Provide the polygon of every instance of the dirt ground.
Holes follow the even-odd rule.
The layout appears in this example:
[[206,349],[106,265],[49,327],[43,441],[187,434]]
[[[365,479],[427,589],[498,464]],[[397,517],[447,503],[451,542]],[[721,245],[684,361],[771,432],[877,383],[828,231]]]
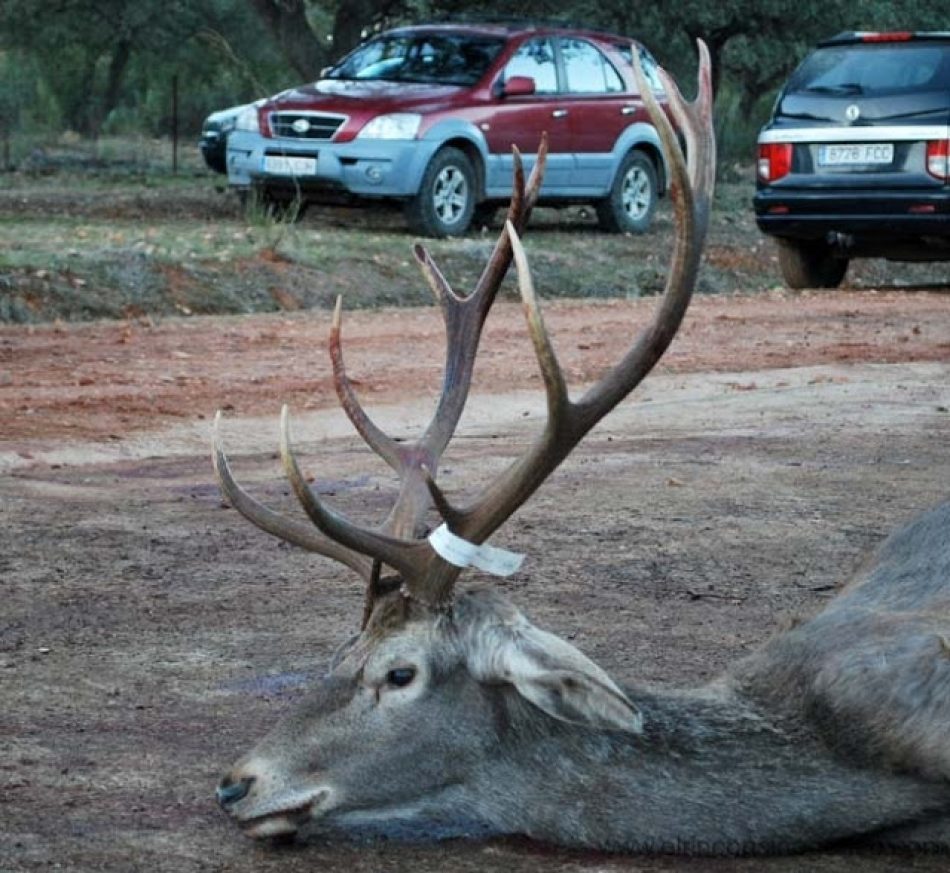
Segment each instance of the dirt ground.
[[[946,870],[946,857],[834,852],[765,861],[622,857],[554,849],[515,839],[430,845],[312,843],[282,848],[248,843],[214,806],[213,789],[219,774],[287,708],[358,622],[362,591],[347,570],[271,540],[221,503],[207,450],[210,416],[221,407],[236,474],[261,500],[295,513],[275,459],[279,405],[291,403],[302,457],[332,504],[366,521],[380,519],[394,490],[391,475],[351,435],[335,404],[324,350],[327,314],[288,313],[262,316],[0,328],[0,847],[0,870],[217,871],[647,871]],[[566,635],[622,682],[700,683],[769,636],[783,621],[819,609],[860,556],[901,520],[950,494],[950,293],[904,290],[699,298],[667,358],[636,394],[596,431],[495,539],[528,555],[524,570],[502,584],[538,623]],[[539,383],[517,307],[506,303],[491,316],[471,405],[443,467],[441,482],[452,493],[476,486],[514,455],[541,423]],[[350,371],[377,420],[398,436],[419,432],[439,384],[443,334],[435,309],[406,309],[348,315],[343,329]],[[592,380],[643,320],[652,302],[555,303],[545,310],[572,385]]]

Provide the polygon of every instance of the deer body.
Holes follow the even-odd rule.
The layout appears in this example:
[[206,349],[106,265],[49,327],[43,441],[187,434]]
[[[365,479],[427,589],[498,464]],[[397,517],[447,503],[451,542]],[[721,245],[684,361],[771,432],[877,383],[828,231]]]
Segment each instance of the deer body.
[[[426,536],[433,513],[452,534],[478,547],[534,492],[591,428],[636,387],[668,347],[683,317],[696,279],[714,179],[709,60],[702,44],[698,97],[689,105],[669,79],[664,86],[690,158],[686,163],[669,122],[637,69],[639,88],[668,154],[677,231],[666,290],[653,318],[614,367],[577,400],[571,398],[540,313],[519,235],[539,194],[544,147],[526,186],[515,154],[516,186],[508,223],[474,292],[456,296],[424,250],[415,253],[443,311],[447,335],[445,377],[435,416],[418,443],[402,444],[383,434],[361,407],[342,365],[339,304],[329,340],[337,393],[350,420],[370,447],[398,472],[401,487],[392,512],[377,529],[356,524],[326,506],[302,473],[290,444],[288,415],[282,415],[281,454],[287,476],[313,527],[267,509],[236,484],[216,430],[214,459],[223,490],[234,507],[266,532],[349,565],[368,585],[361,632],[347,644],[307,698],[225,774],[218,788],[219,804],[253,838],[293,834],[305,826],[440,835],[518,833],[566,845],[620,850],[731,854],[801,850],[861,836],[904,845],[925,841],[950,849],[950,503],[937,508],[889,539],[873,564],[816,617],[787,631],[704,688],[682,691],[619,686],[604,670],[567,642],[534,626],[504,597],[489,590],[455,593],[461,570]],[[547,398],[548,420],[535,442],[476,497],[463,504],[449,499],[434,480],[440,459],[459,421],[470,384],[480,332],[501,279],[513,259]]]
[[[566,674],[583,684],[588,661],[561,639],[552,652],[549,636],[532,625],[502,596],[481,590],[460,595],[450,612],[434,614],[393,593],[379,603],[370,623],[311,697],[234,769],[233,782],[252,776],[257,789],[241,800],[251,832],[278,833],[315,820],[333,828],[442,834],[518,833],[573,846],[632,851],[741,854],[801,850],[863,835],[886,841],[890,830],[912,823],[938,823],[950,837],[950,656],[944,635],[950,628],[950,509],[948,502],[887,540],[870,572],[853,582],[816,617],[780,635],[717,680],[699,689],[676,691],[631,687],[619,690],[637,716],[635,725],[604,724],[598,700],[581,699],[545,710],[519,687],[518,670],[556,694]],[[259,817],[280,794],[305,797],[308,781],[321,799],[298,820]],[[396,664],[411,665],[417,674],[415,691],[375,686],[373,676]],[[371,713],[380,723],[356,718]]]

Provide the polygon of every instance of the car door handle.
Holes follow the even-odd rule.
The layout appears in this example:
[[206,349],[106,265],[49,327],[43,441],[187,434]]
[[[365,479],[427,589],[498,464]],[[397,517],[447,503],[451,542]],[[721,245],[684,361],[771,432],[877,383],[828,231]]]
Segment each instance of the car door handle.
[[623,106],[621,110],[622,115],[626,116],[634,114],[638,112],[640,108],[639,106],[631,105]]
[[552,118],[565,118],[568,114],[568,110],[564,109],[557,109],[552,111]]

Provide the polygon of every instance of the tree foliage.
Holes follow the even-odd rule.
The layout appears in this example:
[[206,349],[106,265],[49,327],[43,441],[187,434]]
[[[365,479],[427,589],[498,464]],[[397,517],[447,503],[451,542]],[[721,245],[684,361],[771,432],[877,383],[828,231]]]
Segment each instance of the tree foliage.
[[[161,133],[168,128],[172,77],[180,82],[183,127],[194,128],[208,111],[266,94],[298,81],[312,79],[372,31],[395,24],[435,18],[485,18],[482,5],[469,0],[109,0],[47,0],[40,16],[34,0],[3,0],[0,13],[0,130],[44,123],[50,129],[70,129],[89,136],[116,129]],[[687,82],[695,66],[694,40],[702,37],[711,48],[716,85],[730,128],[735,120],[756,123],[777,87],[814,42],[844,29],[937,29],[943,20],[945,0],[922,0],[901,4],[875,0],[687,0],[662,5],[651,0],[500,0],[491,6],[491,16],[557,19],[620,32],[641,39],[667,68]]]

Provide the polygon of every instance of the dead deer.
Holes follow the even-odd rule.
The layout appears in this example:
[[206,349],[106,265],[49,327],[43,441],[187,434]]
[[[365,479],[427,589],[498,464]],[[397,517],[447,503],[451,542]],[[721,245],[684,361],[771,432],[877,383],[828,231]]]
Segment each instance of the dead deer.
[[[850,583],[818,616],[786,632],[703,688],[673,691],[621,686],[573,645],[535,626],[503,596],[490,590],[456,591],[460,568],[424,524],[434,509],[444,522],[435,532],[474,554],[561,463],[589,430],[640,383],[669,345],[683,317],[696,279],[714,182],[709,59],[701,44],[698,97],[686,103],[672,82],[665,83],[672,113],[687,146],[684,160],[672,128],[644,83],[640,87],[663,141],[673,183],[677,235],[665,293],[651,322],[614,368],[578,399],[571,399],[541,316],[519,236],[538,197],[543,149],[527,183],[517,162],[515,191],[506,226],[477,285],[468,297],[457,296],[423,248],[415,253],[440,303],[448,336],[443,390],[430,424],[417,443],[401,444],[380,431],[361,406],[343,367],[340,304],[334,315],[329,349],[341,404],[366,443],[398,472],[401,488],[393,510],[378,529],[357,525],[325,505],[307,483],[291,447],[287,411],[282,416],[281,454],[287,475],[313,526],[272,512],[236,485],[215,428],[214,463],[228,501],[255,524],[282,539],[345,563],[368,583],[361,632],[339,651],[328,672],[306,698],[224,776],[216,792],[221,805],[252,838],[295,834],[300,828],[417,830],[424,834],[519,834],[571,846],[627,851],[710,853],[789,852],[856,838],[950,846],[950,502],[922,517],[886,541],[870,570]],[[439,462],[462,414],[484,321],[512,257],[547,396],[546,428],[520,458],[468,503],[454,501],[436,484]]]

